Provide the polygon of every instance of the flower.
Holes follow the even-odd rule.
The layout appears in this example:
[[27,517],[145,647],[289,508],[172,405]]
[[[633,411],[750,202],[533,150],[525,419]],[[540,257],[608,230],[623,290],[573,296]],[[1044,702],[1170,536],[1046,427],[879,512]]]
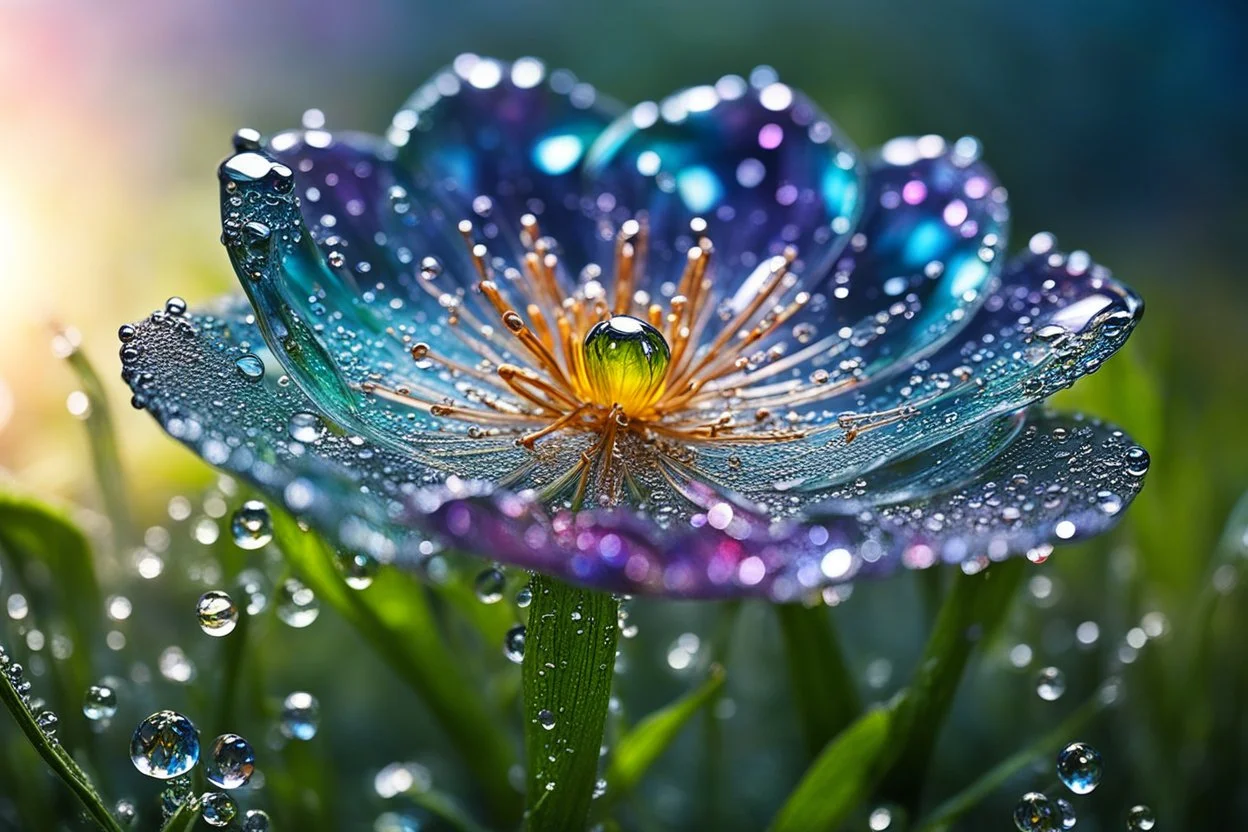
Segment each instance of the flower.
[[1007,198],[972,139],[901,138],[863,156],[809,100],[764,68],[622,111],[571,75],[526,58],[510,64],[467,54],[416,91],[382,137],[325,131],[318,122],[267,139],[245,129],[220,169],[223,241],[246,294],[192,314],[177,298],[145,321],[122,328],[124,377],[165,429],[212,464],[243,477],[344,547],[402,563],[421,563],[440,544],[612,590],[691,597],[761,594],[786,600],[895,567],[958,563],[969,572],[1013,554],[1046,558],[1054,541],[1085,537],[1107,529],[1142,486],[1148,454],[1111,425],[1032,407],[1097,367],[1122,344],[1142,315],[1142,299],[1082,253],[1061,254],[1044,233],[1006,262]]

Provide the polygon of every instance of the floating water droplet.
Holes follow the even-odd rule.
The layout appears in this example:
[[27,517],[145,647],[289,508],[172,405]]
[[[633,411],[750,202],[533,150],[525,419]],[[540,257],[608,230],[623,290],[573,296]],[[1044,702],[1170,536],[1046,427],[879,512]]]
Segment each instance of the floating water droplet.
[[873,810],[869,816],[868,821],[868,825],[871,832],[884,832],[892,826],[893,817],[892,810],[887,807],[881,807]]
[[118,705],[116,693],[111,686],[102,684],[89,686],[84,699],[83,713],[86,718],[94,722],[112,719],[116,713]]
[[230,634],[236,627],[239,616],[239,610],[229,595],[223,591],[213,590],[202,594],[195,609],[201,630],[209,636],[220,637]]
[[228,733],[218,736],[212,743],[205,765],[205,773],[209,782],[223,789],[234,789],[243,786],[250,780],[255,768],[255,754],[247,740],[236,734]]
[[268,814],[262,810],[256,809],[251,809],[246,812],[241,825],[242,832],[271,832],[272,828],[271,820]]
[[556,721],[554,714],[550,710],[542,709],[537,714],[537,721],[544,730],[550,731],[555,727]]
[[1127,827],[1130,832],[1147,832],[1155,828],[1156,822],[1155,816],[1152,810],[1148,806],[1141,804],[1133,807],[1129,810],[1127,820]]
[[1084,743],[1076,742],[1068,745],[1059,753],[1057,760],[1057,771],[1059,778],[1068,789],[1077,795],[1084,795],[1093,791],[1100,782],[1103,774],[1103,761],[1100,753],[1094,748]]
[[237,803],[228,795],[221,792],[211,792],[204,794],[201,798],[201,816],[206,823],[214,827],[224,827],[229,825],[237,815]]
[[402,794],[423,794],[432,787],[432,775],[426,767],[418,763],[410,762],[395,762],[387,765],[378,772],[374,779],[374,790],[382,799],[390,799]]
[[1021,832],[1053,832],[1059,820],[1059,810],[1045,795],[1035,792],[1030,792],[1023,795],[1016,806],[1013,817],[1016,828]]
[[268,508],[263,502],[256,500],[249,500],[235,511],[231,520],[231,530],[235,544],[244,550],[254,550],[262,547],[272,540],[272,521]]
[[518,664],[522,663],[524,658],[526,635],[526,627],[522,625],[515,625],[505,633],[503,649],[505,657],[512,662]]
[[249,352],[236,360],[235,366],[240,374],[244,377],[250,380],[258,380],[262,378],[265,370],[265,366],[262,359],[258,356]]
[[319,603],[312,590],[296,579],[290,578],[283,582],[278,591],[277,604],[277,616],[287,625],[298,629],[307,627],[319,617]]
[[516,606],[521,609],[527,608],[532,603],[532,590],[530,586],[526,585],[517,591],[515,599]]
[[1070,802],[1063,798],[1058,798],[1055,802],[1061,817],[1061,829],[1066,830],[1073,829],[1077,824],[1077,816],[1073,806]]
[[1066,680],[1064,674],[1060,669],[1050,666],[1042,669],[1038,676],[1036,689],[1039,697],[1046,701],[1055,701],[1061,698],[1066,689]]
[[320,417],[313,413],[307,412],[297,412],[290,417],[288,424],[288,432],[292,439],[305,444],[315,443],[322,438],[325,432],[325,427]]
[[151,715],[139,723],[131,739],[130,751],[132,763],[140,773],[158,779],[172,779],[187,773],[198,763],[200,749],[198,732],[191,720],[175,711],[163,710]]
[[285,737],[305,741],[310,740],[317,735],[319,720],[319,704],[316,698],[307,692],[298,691],[290,694],[284,700],[281,714],[280,731]]
[[494,568],[488,568],[477,575],[474,585],[477,598],[484,604],[494,604],[502,599],[505,586],[505,577],[501,570]]
[[113,813],[120,825],[126,828],[132,828],[136,822],[138,815],[136,806],[132,801],[125,799],[121,799],[115,804]]
[[159,657],[158,663],[160,671],[163,677],[171,681],[181,684],[186,684],[193,680],[196,674],[196,669],[194,664],[180,647],[174,645],[163,650]]
[[339,552],[337,562],[343,575],[344,582],[351,588],[357,590],[367,589],[373,582],[381,566],[375,557],[365,552]]

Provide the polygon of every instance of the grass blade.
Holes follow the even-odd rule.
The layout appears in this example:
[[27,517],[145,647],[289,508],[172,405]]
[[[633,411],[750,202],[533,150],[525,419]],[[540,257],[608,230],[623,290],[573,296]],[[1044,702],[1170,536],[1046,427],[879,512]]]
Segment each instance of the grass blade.
[[782,633],[794,702],[806,742],[808,755],[811,759],[835,736],[856,718],[861,711],[859,695],[852,675],[847,666],[833,627],[829,609],[821,604],[810,608],[800,604],[774,605]]
[[773,820],[770,832],[816,832],[835,828],[867,798],[873,788],[880,762],[886,755],[892,734],[893,710],[884,706],[867,711],[827,745],[815,760]]
[[608,791],[598,803],[604,811],[616,800],[630,793],[636,786],[650,767],[668,748],[691,718],[716,698],[725,683],[726,675],[722,665],[712,665],[707,679],[695,689],[666,707],[645,717],[616,743],[606,777]]
[[516,758],[511,742],[477,689],[463,677],[458,662],[443,642],[430,606],[426,588],[411,576],[395,568],[382,568],[367,591],[354,590],[347,586],[334,562],[334,553],[314,534],[301,532],[290,517],[280,512],[273,512],[275,538],[293,571],[323,602],[344,618],[400,677],[421,697],[454,743],[487,797],[485,804],[498,824],[514,823],[519,817],[520,797],[509,784],[508,773]]
[[618,600],[608,594],[577,588],[540,574],[533,577],[523,668],[523,686],[528,806],[526,813],[526,828],[546,832],[570,832],[584,829],[592,798],[614,668],[618,634]]
[[193,832],[203,810],[198,797],[191,796],[169,817],[161,827],[160,832]]
[[108,832],[123,832],[122,828],[112,814],[88,777],[72,758],[61,743],[47,736],[37,723],[35,717],[26,706],[8,678],[0,672],[0,699],[26,738],[56,775],[75,796],[97,827]]

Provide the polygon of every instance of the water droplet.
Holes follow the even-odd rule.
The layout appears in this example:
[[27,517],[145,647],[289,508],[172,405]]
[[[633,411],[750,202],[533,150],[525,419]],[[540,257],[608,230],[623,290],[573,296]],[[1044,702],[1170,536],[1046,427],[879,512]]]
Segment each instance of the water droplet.
[[170,315],[177,316],[181,316],[185,314],[187,310],[187,304],[185,300],[179,297],[174,296],[167,299],[165,306],[165,311]]
[[526,585],[517,591],[515,599],[516,606],[521,609],[527,608],[532,603],[532,590],[530,586]]
[[477,598],[484,604],[494,604],[502,599],[505,586],[505,577],[501,570],[494,568],[489,568],[478,574],[475,580],[474,585]]
[[262,810],[256,809],[251,809],[246,812],[241,826],[242,832],[271,832],[272,828],[271,820],[268,814]]
[[136,806],[132,801],[125,799],[121,799],[114,805],[114,815],[119,823],[124,827],[129,828],[133,827],[137,820],[138,815]]
[[191,781],[189,777],[183,776],[170,781],[169,786],[160,793],[160,803],[163,815],[166,819],[177,811],[191,796]]
[[380,568],[378,560],[373,556],[365,552],[339,552],[337,563],[342,573],[344,582],[351,588],[357,590],[363,590],[371,586]]
[[1140,477],[1145,475],[1149,469],[1150,461],[1150,457],[1148,453],[1144,448],[1137,446],[1133,446],[1125,452],[1126,467],[1126,471],[1130,476]]
[[249,500],[235,511],[231,520],[231,528],[234,541],[241,549],[254,550],[262,547],[272,540],[272,521],[268,508],[263,502],[256,500]]
[[204,821],[212,827],[224,827],[229,825],[237,815],[237,805],[229,795],[221,792],[211,792],[203,795],[201,799],[201,814]]
[[43,710],[37,715],[36,720],[39,727],[46,735],[50,737],[54,736],[59,725],[59,718],[52,710]]
[[1045,795],[1035,792],[1030,792],[1023,795],[1016,806],[1013,817],[1016,828],[1021,832],[1052,832],[1059,821],[1059,810]]
[[280,620],[294,628],[305,628],[314,622],[319,615],[319,603],[312,590],[296,579],[290,578],[283,582],[278,591],[277,604],[277,614]]
[[207,635],[217,637],[226,636],[235,630],[239,616],[239,610],[229,595],[223,591],[213,590],[202,594],[196,606],[197,617],[201,628]]
[[116,713],[118,705],[116,693],[111,686],[102,684],[89,686],[84,699],[83,714],[89,721],[102,721],[111,719]]
[[524,657],[526,636],[526,627],[522,625],[517,625],[509,629],[505,635],[503,648],[505,657],[512,662],[518,664],[522,663]]
[[1064,674],[1059,668],[1049,666],[1042,669],[1038,676],[1036,690],[1040,698],[1046,701],[1055,701],[1061,698],[1066,689],[1066,680]]
[[537,714],[537,721],[544,730],[550,731],[555,727],[556,721],[554,714],[550,710],[542,709]]
[[288,431],[291,438],[299,442],[307,444],[314,443],[321,439],[325,432],[325,427],[320,417],[313,413],[307,412],[297,412],[290,417],[288,424]]
[[1103,774],[1103,761],[1100,753],[1094,748],[1084,743],[1076,742],[1068,745],[1059,754],[1057,760],[1057,771],[1059,778],[1068,789],[1077,795],[1084,795],[1093,791],[1100,782]]
[[1077,817],[1073,806],[1070,802],[1063,798],[1058,798],[1055,802],[1061,817],[1061,829],[1066,830],[1073,829],[1077,824]]
[[1155,816],[1152,810],[1148,806],[1140,804],[1133,807],[1129,810],[1127,820],[1127,827],[1130,832],[1147,832],[1155,828],[1156,822]]
[[197,729],[188,718],[174,711],[163,710],[150,715],[137,726],[131,740],[130,751],[132,763],[140,773],[158,779],[172,779],[187,773],[198,763],[200,746]]
[[247,740],[236,734],[228,733],[217,737],[212,743],[205,766],[205,774],[210,783],[224,789],[234,789],[243,786],[250,780],[255,768],[255,754]]
[[265,370],[265,366],[262,359],[259,356],[249,353],[242,356],[235,362],[235,366],[241,375],[250,380],[258,380],[262,378]]
[[605,778],[598,778],[595,782],[591,795],[591,799],[598,799],[605,795],[609,784]]
[[316,698],[309,693],[299,691],[289,694],[284,700],[281,714],[280,731],[285,737],[305,741],[310,740],[317,735],[319,720],[319,704]]

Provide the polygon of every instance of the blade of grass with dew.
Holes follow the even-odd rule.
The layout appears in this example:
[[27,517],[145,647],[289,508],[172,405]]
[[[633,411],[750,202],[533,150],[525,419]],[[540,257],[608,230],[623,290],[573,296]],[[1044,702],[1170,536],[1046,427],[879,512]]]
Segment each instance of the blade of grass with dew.
[[829,608],[822,604],[809,607],[799,604],[776,604],[774,608],[780,625],[795,707],[806,743],[808,756],[812,758],[835,736],[856,718],[861,711],[859,695],[852,675],[847,666],[833,626]]
[[192,832],[200,819],[202,812],[202,806],[198,798],[192,796],[185,801],[165,822],[160,828],[160,832]]
[[115,550],[120,553],[137,540],[133,517],[127,498],[128,493],[119,454],[114,423],[105,387],[94,367],[80,347],[76,333],[69,330],[57,332],[55,343],[57,353],[62,356],[75,375],[87,402],[87,410],[80,416],[86,429],[93,466],[105,511],[111,523]]
[[534,576],[522,667],[527,791],[526,828],[546,832],[570,832],[584,829],[591,804],[614,669],[619,632],[617,599],[604,593],[578,588],[539,574]]
[[1001,787],[1012,777],[1039,758],[1053,754],[1069,742],[1071,737],[1079,735],[1103,709],[1112,703],[1114,696],[1110,688],[1102,687],[1055,728],[996,765],[961,792],[942,803],[927,817],[915,825],[915,832],[947,832],[959,818]]
[[[77,707],[88,686],[94,681],[91,656],[103,607],[88,542],[82,532],[60,510],[25,496],[0,491],[0,551],[6,553],[28,596],[28,604],[50,635],[65,634],[74,646],[68,657],[49,662],[57,702],[63,707]],[[86,743],[85,725],[76,720],[67,720],[61,732],[74,745]]]
[[657,759],[664,753],[692,718],[716,698],[725,683],[726,673],[721,665],[711,665],[708,678],[692,691],[669,705],[648,715],[624,735],[614,746],[606,777],[608,790],[595,805],[595,812],[604,812],[618,799],[630,793]]
[[932,752],[970,657],[977,646],[993,636],[1010,608],[1028,565],[1027,560],[1016,558],[996,564],[974,575],[957,574],[945,598],[913,680],[899,703],[893,722],[893,741],[889,744],[895,750],[882,784],[884,794],[913,812],[917,808]]
[[274,537],[293,571],[326,604],[348,622],[379,655],[426,703],[475,775],[494,820],[499,823],[513,822],[519,817],[520,797],[509,785],[508,773],[516,757],[508,735],[498,727],[502,720],[490,711],[480,692],[463,677],[455,658],[445,647],[434,621],[425,587],[410,575],[394,568],[381,569],[370,587],[361,591],[348,587],[334,562],[334,553],[315,534],[302,532],[286,513],[273,511]]
[[836,828],[868,797],[874,785],[880,763],[887,756],[895,713],[891,707],[876,707],[867,711],[830,742],[817,757],[775,817],[770,828],[771,832],[817,832]]
[[39,727],[35,717],[26,706],[6,675],[0,673],[0,700],[13,718],[28,741],[52,771],[69,789],[98,828],[110,832],[124,832],[121,826],[115,819],[91,781],[69,754],[60,742],[50,737]]

